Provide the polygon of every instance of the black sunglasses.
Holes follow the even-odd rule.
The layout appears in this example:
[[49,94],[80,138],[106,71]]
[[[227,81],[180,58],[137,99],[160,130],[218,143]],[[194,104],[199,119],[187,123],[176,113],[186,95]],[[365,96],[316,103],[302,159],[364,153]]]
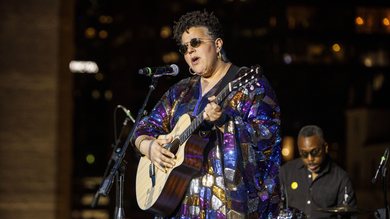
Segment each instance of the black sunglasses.
[[190,42],[183,44],[179,46],[179,52],[183,55],[187,53],[188,49],[188,43],[191,47],[196,48],[200,46],[202,42],[209,41],[214,41],[210,39],[204,40],[200,38],[192,38],[190,41]]
[[304,158],[308,158],[309,154],[310,155],[313,157],[319,157],[321,155],[322,151],[322,149],[320,148],[316,148],[308,152],[304,151],[299,151],[300,156]]

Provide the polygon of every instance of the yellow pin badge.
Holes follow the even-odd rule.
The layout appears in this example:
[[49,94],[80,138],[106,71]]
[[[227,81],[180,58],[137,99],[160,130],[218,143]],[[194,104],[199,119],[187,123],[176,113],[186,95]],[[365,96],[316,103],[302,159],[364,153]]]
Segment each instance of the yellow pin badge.
[[291,187],[294,191],[295,190],[298,188],[298,183],[294,181],[294,182],[291,183]]

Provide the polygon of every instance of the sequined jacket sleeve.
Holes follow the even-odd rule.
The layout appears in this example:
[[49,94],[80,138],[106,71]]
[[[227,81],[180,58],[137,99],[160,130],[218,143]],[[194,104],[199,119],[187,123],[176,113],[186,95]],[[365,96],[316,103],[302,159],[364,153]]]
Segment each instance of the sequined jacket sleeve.
[[[224,157],[226,182],[230,182],[233,186],[235,183],[239,189],[240,183],[234,181],[240,174],[233,168],[241,169],[241,176],[247,190],[248,213],[256,211],[259,218],[273,218],[277,216],[280,196],[279,183],[278,176],[280,164],[280,109],[274,92],[259,66],[254,66],[249,70],[256,73],[257,80],[244,86],[236,92],[231,94],[225,106],[231,118],[231,131],[227,130],[224,135]],[[227,156],[234,146],[233,144],[239,145],[240,153],[236,158]],[[231,141],[232,137],[228,135],[234,135],[235,140]],[[234,174],[231,173],[229,178],[229,167]],[[235,197],[234,191],[232,191],[231,197]],[[236,162],[241,161],[241,164]]]

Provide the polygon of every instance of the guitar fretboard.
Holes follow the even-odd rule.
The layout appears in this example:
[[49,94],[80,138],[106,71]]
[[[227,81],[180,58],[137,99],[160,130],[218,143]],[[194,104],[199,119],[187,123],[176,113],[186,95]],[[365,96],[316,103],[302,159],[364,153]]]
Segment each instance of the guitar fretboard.
[[[202,110],[192,121],[191,123],[183,132],[179,137],[180,143],[181,144],[187,140],[192,134],[201,124],[204,120],[203,116],[204,110]],[[231,83],[228,84],[228,85],[224,87],[220,93],[216,96],[216,103],[219,104],[220,104],[225,97],[231,92]]]

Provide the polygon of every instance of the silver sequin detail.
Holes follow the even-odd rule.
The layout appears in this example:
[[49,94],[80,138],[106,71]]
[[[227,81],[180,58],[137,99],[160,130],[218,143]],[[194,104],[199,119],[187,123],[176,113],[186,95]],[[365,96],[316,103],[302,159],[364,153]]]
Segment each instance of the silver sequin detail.
[[191,181],[190,190],[190,195],[199,194],[200,190],[200,179],[198,178],[196,178]]
[[221,176],[217,176],[219,177],[216,177],[215,181],[217,186],[223,189],[224,190],[225,190],[224,181],[223,177]]
[[218,210],[223,204],[223,202],[214,195],[212,197],[212,207],[214,210]]
[[242,118],[240,116],[236,116],[235,119],[235,124],[238,125],[242,125],[243,123]]
[[220,160],[221,158],[221,154],[219,145],[218,144],[216,150],[215,154],[216,158]]
[[222,213],[222,214],[226,215],[226,205],[223,205],[220,209],[220,210]]
[[244,214],[238,212],[233,210],[230,210],[227,214],[227,218],[230,219],[242,219],[246,218]]
[[255,145],[251,144],[248,146],[248,156],[247,158],[249,163],[255,163],[256,161],[255,155],[255,151],[254,151],[253,147],[255,147]]
[[214,177],[212,175],[208,174],[207,174],[203,176],[202,181],[203,186],[208,187],[209,187],[213,186],[214,182]]
[[189,208],[190,214],[194,216],[199,215],[200,211],[200,208],[197,206],[189,206]]
[[234,179],[235,174],[235,170],[230,168],[225,168],[224,173],[225,173],[225,177],[230,181],[232,182]]
[[248,202],[248,207],[249,213],[252,213],[257,211],[259,202],[259,198],[254,198],[256,199],[249,199]]

